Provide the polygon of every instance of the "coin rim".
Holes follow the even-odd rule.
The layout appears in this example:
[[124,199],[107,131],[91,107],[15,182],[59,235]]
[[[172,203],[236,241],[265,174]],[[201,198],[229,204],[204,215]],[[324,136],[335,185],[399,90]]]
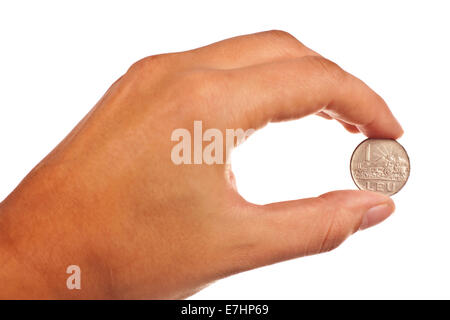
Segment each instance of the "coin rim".
[[[366,190],[361,188],[356,182],[353,176],[352,169],[352,162],[354,155],[356,151],[360,146],[361,145],[368,140],[391,140],[397,143],[404,151],[407,157],[409,166],[408,175],[403,185],[395,192],[391,194],[388,194],[388,196],[392,196],[398,193],[405,186],[409,179],[411,170],[411,164],[409,156],[405,148],[397,140],[388,138],[367,138],[360,142],[354,150],[350,159],[349,167],[352,180],[359,190],[369,191],[371,190]],[[377,191],[372,191],[375,192]]]

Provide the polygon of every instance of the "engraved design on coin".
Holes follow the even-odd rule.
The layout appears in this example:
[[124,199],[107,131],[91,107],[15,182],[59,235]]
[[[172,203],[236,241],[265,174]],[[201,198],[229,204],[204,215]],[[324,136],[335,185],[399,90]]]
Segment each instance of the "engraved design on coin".
[[354,182],[359,189],[379,192],[388,195],[392,195],[398,192],[405,184],[408,179],[410,171],[410,165],[409,158],[405,150],[397,141],[390,139],[367,139],[358,145],[353,153],[350,163],[351,174]]

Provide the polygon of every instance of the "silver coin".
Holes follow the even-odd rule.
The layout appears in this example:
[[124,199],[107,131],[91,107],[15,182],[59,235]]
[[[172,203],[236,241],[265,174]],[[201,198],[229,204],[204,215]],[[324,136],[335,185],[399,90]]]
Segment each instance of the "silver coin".
[[358,188],[362,190],[367,190],[379,192],[388,195],[392,195],[398,192],[407,182],[410,172],[410,161],[405,149],[397,141],[390,139],[366,139],[358,145],[352,155],[350,163],[350,169],[352,178]]

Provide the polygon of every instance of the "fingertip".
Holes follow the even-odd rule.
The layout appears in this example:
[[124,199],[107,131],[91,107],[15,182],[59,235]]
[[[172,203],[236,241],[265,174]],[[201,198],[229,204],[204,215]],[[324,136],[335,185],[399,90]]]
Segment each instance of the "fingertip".
[[384,99],[363,82],[357,78],[353,77],[356,86],[360,89],[358,93],[351,91],[350,95],[353,99],[353,104],[348,103],[354,109],[341,107],[341,114],[342,112],[341,119],[356,126],[363,134],[370,138],[374,138],[397,139],[403,135],[403,129]]
[[396,119],[392,117],[392,118],[383,119],[385,120],[374,121],[368,124],[357,127],[361,132],[369,138],[390,139],[398,139],[403,135],[404,131],[399,123]]
[[402,137],[404,133],[404,131],[400,124],[399,123],[399,128],[396,136],[395,139],[398,139]]
[[346,206],[347,207],[359,207],[366,210],[374,206],[392,201],[390,197],[381,193],[371,191],[363,190],[341,190],[337,191],[332,191],[324,194],[318,197],[324,198],[337,204]]
[[363,230],[369,228],[378,224],[388,218],[395,210],[395,206],[394,202],[390,198],[390,201],[373,207],[368,210],[364,215],[362,221],[360,225],[359,230]]
[[404,133],[404,131],[398,120],[392,115],[392,126],[390,130],[392,134],[392,138],[395,139],[397,139],[401,137]]
[[399,122],[394,115],[387,104],[381,97],[376,94],[378,98],[379,103],[375,111],[374,116],[371,121],[363,125],[360,129],[367,137],[372,138],[377,138],[396,139],[400,138],[403,134],[403,129]]

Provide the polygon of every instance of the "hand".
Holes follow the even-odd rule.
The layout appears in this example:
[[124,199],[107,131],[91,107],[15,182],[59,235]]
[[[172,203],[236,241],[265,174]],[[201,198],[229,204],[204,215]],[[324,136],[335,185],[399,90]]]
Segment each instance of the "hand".
[[[190,295],[215,280],[235,273],[284,260],[332,250],[356,230],[369,227],[383,220],[393,212],[395,206],[389,197],[366,191],[335,191],[313,198],[263,205],[248,204],[236,191],[230,166],[226,164],[173,164],[171,153],[175,143],[170,136],[176,128],[193,129],[194,120],[202,120],[203,129],[216,128],[225,133],[227,128],[258,129],[270,122],[294,119],[314,114],[338,120],[351,132],[361,132],[370,137],[398,138],[403,131],[383,100],[362,82],[302,44],[285,32],[271,31],[229,39],[191,51],[151,56],[135,63],[106,93],[96,105],[62,142],[40,163],[0,205],[0,269],[1,295],[6,298],[182,298]],[[82,273],[82,290],[66,289],[66,267],[73,264],[80,266]]]

